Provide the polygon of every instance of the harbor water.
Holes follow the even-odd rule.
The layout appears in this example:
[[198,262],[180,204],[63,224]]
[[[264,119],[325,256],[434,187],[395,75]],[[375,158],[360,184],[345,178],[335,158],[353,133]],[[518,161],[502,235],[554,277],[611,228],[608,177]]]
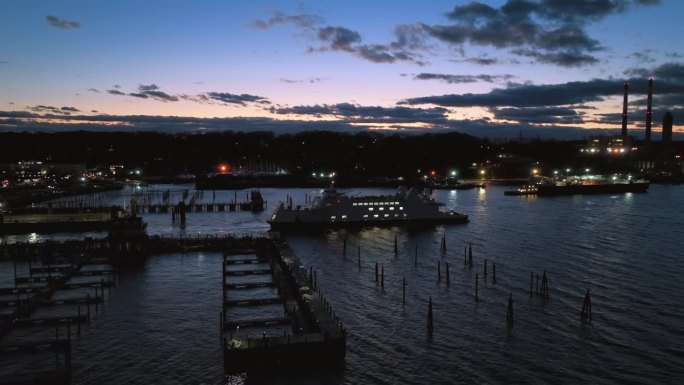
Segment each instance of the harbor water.
[[[223,376],[223,358],[219,336],[219,313],[221,309],[221,254],[201,252],[151,256],[142,268],[122,274],[101,309],[73,342],[73,384],[223,384],[513,384],[626,384],[676,384],[684,375],[684,279],[684,214],[684,187],[653,185],[647,194],[543,197],[504,197],[504,187],[490,186],[485,189],[433,191],[436,199],[471,218],[468,224],[413,230],[400,227],[326,231],[321,233],[284,236],[304,265],[316,269],[318,285],[348,331],[345,368],[338,372],[308,372],[270,377]],[[264,213],[236,212],[188,213],[184,229],[167,214],[143,214],[150,235],[201,237],[211,234],[263,234],[276,203],[291,197],[296,205],[321,192],[315,189],[261,189],[268,206]],[[541,275],[547,271],[550,298],[530,293],[530,273]],[[36,241],[84,236],[80,234],[5,236],[4,241]],[[170,189],[178,192],[185,187],[163,185],[127,190],[114,203],[129,203],[131,193]],[[238,311],[236,319],[280,312],[278,304]],[[234,200],[234,191],[204,191],[203,202]],[[0,261],[0,286],[12,285],[13,264]],[[592,319],[582,323],[580,312],[586,290],[591,289]],[[348,189],[347,194],[392,194],[394,189]],[[433,303],[434,330],[431,336],[427,331],[428,299]],[[464,266],[465,248],[472,244],[474,267]],[[509,295],[513,300],[513,326],[509,327],[506,320]],[[384,284],[375,281],[376,262],[384,273]],[[256,329],[234,333],[282,333],[282,327],[276,331]],[[402,305],[402,280],[406,280],[406,302]],[[442,239],[446,239],[446,253],[439,250]],[[257,296],[272,296],[264,287]],[[496,284],[491,278],[496,263]],[[446,280],[447,262],[451,279]],[[245,190],[236,197],[244,200]],[[20,274],[28,268],[20,264]]]

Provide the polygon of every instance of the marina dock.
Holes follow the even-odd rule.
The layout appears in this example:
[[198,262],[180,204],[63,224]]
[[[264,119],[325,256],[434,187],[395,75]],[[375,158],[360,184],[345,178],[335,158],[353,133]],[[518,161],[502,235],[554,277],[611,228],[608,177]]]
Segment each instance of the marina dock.
[[[343,365],[346,348],[346,331],[341,322],[334,316],[331,308],[314,285],[312,277],[307,277],[306,268],[302,266],[287,243],[279,240],[269,240],[263,249],[255,252],[255,258],[237,260],[224,259],[223,310],[221,314],[221,329],[224,334],[224,366],[227,374],[256,372],[264,370],[289,371],[338,368]],[[283,312],[281,316],[266,318],[236,319],[226,318],[230,308],[238,306],[259,306],[281,304]],[[268,263],[270,268],[266,270],[247,270],[261,276],[259,281],[241,284],[231,283],[231,279],[239,275],[234,271],[228,270],[230,266],[251,263],[256,260]],[[276,287],[278,296],[241,300],[225,299],[231,291],[252,289],[260,287]],[[237,331],[241,328],[269,325],[287,325],[290,329],[283,331],[282,335],[267,335],[265,331],[261,336],[233,335],[233,331]]]

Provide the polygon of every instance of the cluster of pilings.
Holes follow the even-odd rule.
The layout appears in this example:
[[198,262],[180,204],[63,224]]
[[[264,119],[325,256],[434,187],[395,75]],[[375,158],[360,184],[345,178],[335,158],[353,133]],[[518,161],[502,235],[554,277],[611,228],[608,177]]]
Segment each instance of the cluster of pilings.
[[[3,360],[9,367],[0,364],[0,378],[16,384],[48,383],[67,384],[71,382],[72,336],[80,337],[82,324],[90,322],[92,312],[97,313],[104,304],[105,290],[109,293],[115,282],[115,271],[110,260],[100,257],[94,258],[84,253],[56,253],[39,260],[29,259],[27,263],[14,264],[14,286],[0,288],[0,356],[9,357]],[[46,352],[55,356],[55,363],[51,368],[44,360]],[[27,373],[16,373],[12,365],[31,368]],[[54,338],[49,337],[54,329]]]
[[[223,280],[224,310],[221,314],[221,329],[225,369],[228,374],[259,371],[304,370],[338,367],[343,363],[346,350],[346,331],[330,305],[317,288],[317,273],[311,266],[307,272],[286,242],[270,239],[264,248],[255,250],[255,255],[251,257],[225,258]],[[236,320],[226,316],[226,312],[233,306],[260,306],[265,304],[283,304],[282,316]],[[231,298],[230,292],[265,287],[274,287],[277,295],[263,298],[239,299]],[[245,332],[245,328],[256,326],[264,327],[275,324],[288,326],[281,334],[261,332],[261,336]],[[226,265],[268,263],[269,269],[226,269]],[[236,283],[230,283],[232,277],[237,275],[257,275],[262,277]],[[271,277],[264,281],[263,276]]]
[[[486,282],[489,278],[492,284],[497,284],[497,268],[496,263],[483,258],[482,270],[474,274],[474,301],[479,301],[479,291],[480,281]],[[440,258],[436,260],[436,282],[451,285],[451,277],[452,265],[447,261],[442,260],[446,255],[447,248],[445,235],[443,235],[439,247]],[[548,275],[545,270],[542,275],[537,274],[531,273],[529,295],[537,295],[544,299],[549,299],[549,292]],[[375,261],[373,275],[375,283],[383,290],[385,289],[385,272],[383,263]],[[468,243],[464,249],[463,268],[472,270],[475,266],[472,243]],[[506,323],[509,328],[514,326],[513,293],[508,294],[506,309]],[[581,319],[585,321],[591,319],[591,298],[588,290],[582,306]],[[433,304],[431,296],[428,300],[427,331],[431,335],[434,330],[433,319]],[[402,304],[406,304],[406,295],[407,283],[405,274],[402,278],[401,298]],[[397,235],[395,235],[393,252],[396,259],[399,255]],[[361,246],[357,245],[357,257],[359,269],[362,265]],[[414,255],[414,266],[419,267],[418,247],[416,243]],[[342,242],[342,254],[346,257],[348,241],[345,237]]]

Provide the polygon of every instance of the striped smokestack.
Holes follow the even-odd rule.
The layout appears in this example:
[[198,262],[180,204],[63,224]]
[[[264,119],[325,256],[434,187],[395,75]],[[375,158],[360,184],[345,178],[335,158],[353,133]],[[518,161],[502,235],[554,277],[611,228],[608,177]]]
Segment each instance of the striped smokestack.
[[645,135],[644,139],[646,143],[650,143],[651,139],[652,112],[652,102],[653,82],[653,78],[649,78],[648,83],[648,91],[646,123]]
[[628,95],[629,83],[625,81],[624,86],[623,111],[622,114],[622,126],[621,135],[623,136],[627,136],[627,113]]

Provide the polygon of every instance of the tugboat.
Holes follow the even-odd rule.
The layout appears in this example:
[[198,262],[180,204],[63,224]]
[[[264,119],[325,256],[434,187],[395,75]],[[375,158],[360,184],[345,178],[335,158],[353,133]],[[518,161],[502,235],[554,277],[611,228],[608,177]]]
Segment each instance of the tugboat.
[[324,190],[322,196],[316,197],[308,207],[297,206],[293,208],[291,204],[286,207],[284,203],[280,202],[268,222],[273,230],[297,230],[351,227],[408,225],[463,224],[468,222],[468,216],[449,210],[445,210],[443,204],[437,202],[426,193],[413,188],[408,189],[400,188],[395,195],[381,196],[348,196],[332,188]]

